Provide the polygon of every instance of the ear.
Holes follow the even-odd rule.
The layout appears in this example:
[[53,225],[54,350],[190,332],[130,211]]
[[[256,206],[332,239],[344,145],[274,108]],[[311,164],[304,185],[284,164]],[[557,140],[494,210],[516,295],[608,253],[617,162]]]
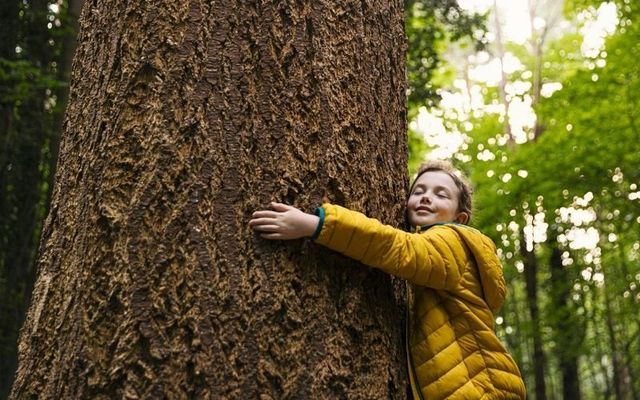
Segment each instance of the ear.
[[461,224],[462,224],[466,225],[469,221],[469,214],[465,212],[461,212],[456,216],[455,221]]

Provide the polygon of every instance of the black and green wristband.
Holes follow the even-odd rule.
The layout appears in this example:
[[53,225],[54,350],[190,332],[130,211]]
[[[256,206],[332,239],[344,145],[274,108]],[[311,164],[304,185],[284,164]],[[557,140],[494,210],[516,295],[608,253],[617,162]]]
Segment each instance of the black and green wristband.
[[318,216],[319,217],[319,221],[315,231],[311,238],[314,240],[318,238],[322,230],[323,224],[324,226],[325,215],[325,211],[323,207],[317,207],[314,211],[314,215]]

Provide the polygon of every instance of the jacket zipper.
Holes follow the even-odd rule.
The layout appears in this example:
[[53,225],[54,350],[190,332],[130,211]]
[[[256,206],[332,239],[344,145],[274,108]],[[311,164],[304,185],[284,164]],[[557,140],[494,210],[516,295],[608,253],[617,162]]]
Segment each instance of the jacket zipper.
[[407,281],[406,286],[407,301],[406,314],[406,326],[405,333],[406,353],[408,368],[409,379],[411,388],[412,395],[415,400],[424,400],[421,391],[419,387],[417,378],[411,355],[410,348],[410,329],[411,325],[410,321],[411,317],[411,313],[410,310],[413,304],[413,297],[411,291],[410,285]]

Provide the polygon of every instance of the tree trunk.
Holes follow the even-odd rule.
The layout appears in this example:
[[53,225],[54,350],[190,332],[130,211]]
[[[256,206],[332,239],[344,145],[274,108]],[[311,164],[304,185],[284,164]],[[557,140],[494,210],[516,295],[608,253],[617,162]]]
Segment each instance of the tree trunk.
[[[596,325],[598,322],[596,315],[597,311],[595,307],[585,309],[584,318],[587,327],[592,327],[592,331],[589,338],[587,338],[590,349],[583,359],[583,365],[589,378],[582,381],[586,383],[586,387],[590,388],[591,392],[598,395],[604,399],[608,390],[608,374],[606,370],[602,368],[602,363],[603,355],[601,351],[600,341],[594,338],[598,338]],[[596,294],[597,290],[593,290],[595,285],[591,284],[588,290],[583,290],[583,304],[597,304],[597,298]],[[591,329],[586,329],[585,336],[589,331]]]
[[[16,317],[18,307],[13,288],[6,285],[9,273],[6,254],[12,241],[13,213],[13,201],[9,197],[13,197],[9,189],[9,179],[13,166],[11,162],[9,131],[13,123],[14,105],[12,99],[7,99],[4,95],[0,95],[0,361],[0,398],[5,398],[10,388],[17,361],[15,345],[19,323]],[[18,1],[1,1],[0,6],[0,61],[14,61],[18,35]],[[9,93],[13,88],[13,82],[2,79],[0,83],[0,93]],[[5,65],[0,65],[0,69],[5,69]]]
[[[85,0],[66,0],[65,21],[67,28],[65,32],[66,33],[62,40],[61,51],[58,62],[58,81],[68,83],[70,79],[71,66],[77,43],[78,19]],[[60,85],[56,92],[56,105],[57,111],[54,116],[53,129],[49,146],[50,157],[49,160],[49,169],[47,199],[46,204],[48,210],[50,204],[52,192],[54,185],[55,174],[59,150],[61,132],[62,132],[66,106],[68,101],[69,90],[67,85]]]
[[[602,378],[604,385],[603,399],[607,400],[612,397],[614,392],[612,379],[607,365],[603,362],[606,357],[610,357],[610,352],[605,347],[607,344],[605,340],[596,340],[593,340],[595,353],[594,360],[600,370],[599,374]],[[600,310],[594,306],[594,309],[590,323],[593,328],[593,334],[594,338],[603,338],[608,334],[600,330],[607,324],[605,323],[606,315],[598,316],[600,312],[604,312],[606,314],[606,310]],[[600,288],[593,284],[590,291],[592,293],[593,299],[592,297],[593,304],[605,304],[605,309],[606,306],[605,300],[600,298]]]
[[[14,77],[6,80],[0,91],[0,164],[0,286],[0,355],[2,359],[0,370],[0,398],[6,398],[10,389],[17,363],[16,345],[19,327],[22,325],[35,275],[35,261],[36,237],[40,229],[43,202],[42,177],[43,148],[48,136],[48,113],[46,109],[47,89],[40,79],[35,79],[31,73],[27,79]],[[24,62],[21,66],[8,67],[9,76],[12,68],[38,68],[45,76],[52,60],[51,46],[47,45],[52,36],[47,27],[48,2],[41,0],[29,1],[29,7],[5,4],[2,11],[10,11],[1,19],[15,19],[7,23],[9,27],[16,30],[13,37],[4,31],[0,36],[14,41],[1,46],[0,57],[6,60]],[[17,57],[16,46],[21,48],[22,55]],[[1,65],[4,70],[8,65]]]
[[573,280],[568,271],[562,264],[561,250],[558,248],[557,235],[556,231],[550,230],[547,243],[551,250],[550,260],[551,282],[552,319],[554,323],[554,327],[557,349],[557,353],[562,380],[563,399],[579,400],[581,396],[579,382],[579,372],[578,357],[583,338],[584,324],[579,318],[570,299]]
[[[605,274],[605,281],[602,288],[604,295],[604,301],[606,317],[606,324],[609,342],[613,373],[613,383],[616,399],[630,399],[635,398],[633,388],[634,382],[631,378],[632,373],[625,356],[626,345],[624,337],[624,333],[619,330],[619,325],[618,318],[619,312],[615,306],[615,301],[611,296],[612,293],[616,293],[615,285],[609,286],[609,280],[612,280],[612,273]],[[624,258],[624,254],[619,251],[620,258],[617,260],[620,264],[615,270],[622,270],[622,275],[626,281],[627,276]],[[609,249],[611,252],[615,249]],[[611,267],[612,271],[615,268]]]
[[606,324],[609,342],[609,345],[613,370],[613,383],[616,399],[620,400],[625,399],[625,384],[623,378],[623,371],[620,350],[618,347],[614,315],[613,317],[612,303],[607,286],[605,281],[602,288],[604,294],[606,318]]
[[[634,367],[634,360],[637,356],[631,348],[638,339],[638,335],[640,332],[640,319],[636,311],[636,301],[638,294],[638,287],[628,287],[630,301],[626,301],[623,308],[623,315],[629,316],[622,331],[623,353],[624,376],[626,380],[626,388],[630,398],[636,399],[640,397],[637,388],[638,380],[636,379],[637,373]],[[620,266],[620,271],[625,282],[631,282],[634,278],[633,274],[630,270],[627,261],[630,257],[626,254],[621,235],[619,243],[616,247],[618,254],[618,262]],[[631,327],[629,322],[633,322],[636,327],[635,332],[630,333]]]
[[527,295],[527,303],[531,320],[533,343],[533,363],[535,379],[535,395],[537,400],[546,400],[545,367],[546,362],[542,342],[542,335],[540,325],[540,320],[537,291],[537,278],[538,262],[535,253],[535,246],[530,252],[526,247],[526,239],[523,232],[521,239],[520,251],[523,258],[526,291]]
[[19,367],[11,398],[76,398],[405,398],[405,378],[401,286],[384,274],[361,267],[308,241],[277,243],[260,240],[246,225],[253,211],[276,199],[310,210],[325,197],[393,224],[401,222],[407,188],[403,12],[402,1],[201,2],[196,1],[137,3],[112,0],[88,4],[83,11],[52,203],[42,238],[36,287],[19,346]]
[[[15,183],[13,178],[14,146],[15,137],[10,134],[14,132],[15,96],[14,92],[16,84],[15,79],[5,78],[4,75],[11,72],[12,63],[16,62],[16,48],[18,44],[18,33],[20,32],[19,1],[2,1],[0,5],[0,64],[0,71],[4,78],[0,80],[0,273],[4,273],[5,253],[11,243],[11,233],[9,227],[14,207],[13,200],[15,196],[13,187]],[[4,275],[0,279],[5,280]],[[5,325],[1,324],[0,329]],[[3,301],[0,306],[4,305]]]
[[506,94],[507,76],[504,67],[504,56],[505,58],[504,43],[502,37],[502,29],[500,21],[499,12],[497,4],[497,0],[494,0],[493,4],[494,12],[494,18],[496,34],[496,39],[495,41],[498,54],[498,58],[500,62],[500,68],[501,78],[498,87],[501,101],[504,107],[504,117],[503,124],[504,134],[507,135],[509,148],[513,148],[515,142],[509,118],[509,112],[510,102]]
[[505,327],[512,326],[514,330],[512,334],[507,333],[505,336],[505,340],[517,365],[522,368],[525,364],[522,350],[527,348],[523,345],[526,335],[522,335],[522,324],[519,311],[520,305],[520,300],[517,295],[516,286],[514,280],[512,279],[507,282],[507,291],[510,295],[510,300],[505,305],[502,312],[504,319],[503,323]]

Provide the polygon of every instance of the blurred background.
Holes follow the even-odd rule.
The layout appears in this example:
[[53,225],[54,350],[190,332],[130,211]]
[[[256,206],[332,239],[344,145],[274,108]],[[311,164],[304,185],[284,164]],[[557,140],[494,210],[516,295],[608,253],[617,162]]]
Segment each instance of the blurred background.
[[[496,319],[497,331],[520,365],[531,399],[640,399],[640,287],[640,115],[640,66],[640,4],[634,0],[406,0],[406,31],[409,43],[407,58],[410,173],[425,159],[448,159],[471,177],[476,189],[473,225],[492,237],[498,246],[510,292],[506,305]],[[33,286],[40,233],[47,211],[65,105],[81,0],[4,0],[0,5],[0,399],[8,395],[16,365],[16,341]]]

